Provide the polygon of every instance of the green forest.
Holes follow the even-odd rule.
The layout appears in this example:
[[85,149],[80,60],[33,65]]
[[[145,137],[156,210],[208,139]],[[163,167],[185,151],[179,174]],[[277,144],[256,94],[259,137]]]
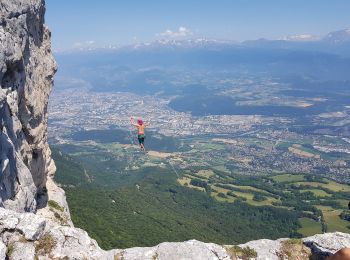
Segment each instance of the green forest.
[[181,241],[193,239],[221,244],[231,244],[240,243],[259,238],[272,238],[301,236],[296,231],[300,226],[297,213],[285,209],[268,206],[255,207],[238,200],[233,203],[221,203],[204,192],[186,188],[177,183],[175,175],[167,170],[154,167],[148,167],[133,173],[133,178],[122,178],[120,183],[108,186],[91,184],[85,177],[84,167],[70,157],[54,150],[53,154],[57,167],[56,180],[64,185],[74,225],[84,229],[105,249],[134,247],[132,246],[151,246],[166,241]]

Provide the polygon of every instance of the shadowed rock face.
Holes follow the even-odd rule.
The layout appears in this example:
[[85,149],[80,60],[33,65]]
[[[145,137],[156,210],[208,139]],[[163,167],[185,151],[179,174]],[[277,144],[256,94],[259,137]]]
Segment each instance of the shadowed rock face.
[[16,211],[36,211],[38,195],[43,193],[47,177],[55,172],[55,168],[47,141],[47,104],[53,81],[53,76],[56,70],[56,65],[50,50],[50,33],[44,24],[45,6],[43,0],[1,0],[0,5],[0,126],[0,205],[5,208],[12,209]]

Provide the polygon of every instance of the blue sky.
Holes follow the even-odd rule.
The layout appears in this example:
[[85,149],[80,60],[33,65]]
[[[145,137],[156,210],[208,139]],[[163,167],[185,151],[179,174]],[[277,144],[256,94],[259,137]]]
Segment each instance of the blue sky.
[[261,38],[275,39],[290,35],[308,34],[317,35],[323,35],[331,31],[350,28],[350,0],[171,0],[46,0],[47,9],[46,20],[53,34],[53,45],[56,50],[91,45],[101,46],[110,44],[124,45],[139,42],[147,42],[163,38],[170,38],[179,39],[189,37],[194,38],[203,37],[238,41]]

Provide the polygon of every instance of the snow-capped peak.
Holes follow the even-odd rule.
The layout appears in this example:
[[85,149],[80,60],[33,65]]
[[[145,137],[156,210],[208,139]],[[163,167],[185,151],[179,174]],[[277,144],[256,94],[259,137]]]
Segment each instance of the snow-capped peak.
[[350,28],[342,30],[341,30],[328,33],[324,38],[324,40],[334,43],[338,44],[339,43],[350,42]]
[[281,40],[292,41],[315,41],[320,39],[321,38],[313,35],[307,34],[301,34],[299,35],[293,35],[287,36],[282,38]]

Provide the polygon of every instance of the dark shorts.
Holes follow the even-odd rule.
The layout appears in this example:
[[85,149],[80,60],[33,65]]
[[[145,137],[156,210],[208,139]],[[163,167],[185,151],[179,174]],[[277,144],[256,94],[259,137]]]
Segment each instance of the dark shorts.
[[139,134],[138,137],[139,144],[143,144],[145,139],[145,135],[141,134]]

